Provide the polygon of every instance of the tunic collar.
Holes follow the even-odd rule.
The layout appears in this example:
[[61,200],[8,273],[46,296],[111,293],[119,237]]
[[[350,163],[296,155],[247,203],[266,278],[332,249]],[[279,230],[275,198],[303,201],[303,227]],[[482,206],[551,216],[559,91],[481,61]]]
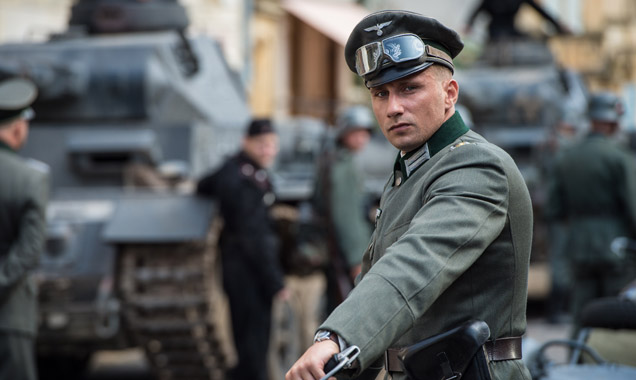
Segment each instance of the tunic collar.
[[0,140],[0,150],[4,150],[2,149],[15,153],[17,152],[13,149],[7,144],[4,141]]
[[393,186],[399,186],[405,181],[421,166],[432,157],[459,137],[470,130],[465,124],[459,113],[455,112],[431,137],[428,141],[418,148],[404,155],[398,154],[394,167],[394,181]]

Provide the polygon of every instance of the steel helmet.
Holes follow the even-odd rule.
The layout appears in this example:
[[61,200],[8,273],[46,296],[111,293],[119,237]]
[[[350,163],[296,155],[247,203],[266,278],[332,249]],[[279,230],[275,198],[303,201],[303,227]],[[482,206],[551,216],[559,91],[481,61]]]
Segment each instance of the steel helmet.
[[601,92],[592,95],[589,102],[588,109],[589,118],[594,121],[611,122],[618,123],[624,112],[623,105],[619,97],[612,93],[608,92]]
[[347,107],[339,117],[336,123],[337,131],[337,139],[339,139],[348,132],[354,130],[363,129],[367,130],[371,133],[375,124],[375,120],[374,116],[368,107],[360,105]]

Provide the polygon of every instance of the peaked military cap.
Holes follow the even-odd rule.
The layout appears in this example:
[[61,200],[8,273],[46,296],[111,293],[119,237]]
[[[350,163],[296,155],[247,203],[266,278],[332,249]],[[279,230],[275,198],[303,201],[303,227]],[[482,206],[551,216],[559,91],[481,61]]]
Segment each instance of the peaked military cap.
[[[454,71],[452,60],[460,53],[464,45],[457,33],[436,20],[414,12],[395,10],[387,10],[370,14],[357,24],[350,35],[345,47],[345,59],[350,70],[364,78],[367,88],[375,87],[423,70],[435,63],[443,65]],[[408,55],[409,46],[398,46],[398,55],[387,53],[387,46],[383,46],[384,50],[376,68],[373,61],[365,70],[360,68],[361,61],[374,60],[378,59],[376,51],[364,50],[368,46],[377,46],[388,38],[409,34],[418,36],[426,46],[409,50],[424,53],[417,59],[403,59],[399,54]],[[359,52],[361,48],[366,52],[368,58]]]
[[267,133],[276,133],[271,122],[269,119],[264,118],[262,119],[253,119],[250,123],[248,127],[246,132],[247,136],[254,136]]
[[24,78],[14,77],[0,81],[0,123],[7,121],[19,116],[21,113],[31,105],[37,96],[37,88],[33,82]]

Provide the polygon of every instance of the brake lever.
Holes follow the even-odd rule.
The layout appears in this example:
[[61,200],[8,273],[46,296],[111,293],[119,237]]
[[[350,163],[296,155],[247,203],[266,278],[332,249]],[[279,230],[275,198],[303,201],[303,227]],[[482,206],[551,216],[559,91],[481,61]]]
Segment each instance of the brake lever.
[[360,348],[354,345],[347,348],[341,352],[333,355],[326,364],[324,368],[326,375],[319,380],[327,380],[332,377],[337,373],[343,368],[352,364],[355,359],[357,358],[360,353]]

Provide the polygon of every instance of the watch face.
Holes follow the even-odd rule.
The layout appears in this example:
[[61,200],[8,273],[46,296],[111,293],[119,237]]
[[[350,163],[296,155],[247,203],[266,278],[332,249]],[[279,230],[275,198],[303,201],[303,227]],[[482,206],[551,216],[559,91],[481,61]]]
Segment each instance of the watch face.
[[327,331],[318,331],[314,339],[316,342],[321,341],[329,338],[331,334],[331,332]]

